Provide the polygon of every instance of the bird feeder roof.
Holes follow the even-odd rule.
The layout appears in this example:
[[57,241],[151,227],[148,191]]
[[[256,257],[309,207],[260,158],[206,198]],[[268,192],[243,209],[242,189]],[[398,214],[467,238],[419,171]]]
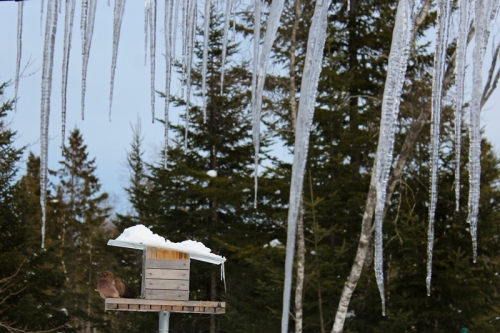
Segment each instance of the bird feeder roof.
[[202,243],[194,241],[187,241],[179,243],[170,242],[162,237],[152,233],[151,230],[142,225],[138,225],[126,229],[116,240],[109,240],[107,244],[113,246],[136,249],[143,250],[147,247],[154,247],[188,253],[192,259],[193,259],[219,265],[224,263],[227,260],[224,257],[211,253],[209,249],[205,247]]

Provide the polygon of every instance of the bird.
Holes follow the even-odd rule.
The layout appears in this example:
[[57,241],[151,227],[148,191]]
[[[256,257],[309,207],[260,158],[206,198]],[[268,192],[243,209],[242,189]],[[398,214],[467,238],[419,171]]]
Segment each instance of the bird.
[[98,282],[97,289],[100,295],[103,299],[110,298],[134,298],[134,296],[130,289],[128,285],[122,278],[115,276],[110,271],[104,271],[99,281]]

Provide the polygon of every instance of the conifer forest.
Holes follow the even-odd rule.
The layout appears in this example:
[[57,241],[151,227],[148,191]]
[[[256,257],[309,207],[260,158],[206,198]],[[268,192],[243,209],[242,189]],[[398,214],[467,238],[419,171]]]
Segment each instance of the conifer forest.
[[[223,268],[191,260],[189,300],[226,302],[225,314],[172,313],[169,324],[170,333],[290,333],[385,333],[389,332],[500,333],[500,151],[483,134],[479,116],[486,103],[494,98],[500,76],[497,14],[500,0],[183,0],[144,0],[144,50],[150,82],[131,83],[150,86],[151,109],[141,110],[141,116],[163,127],[162,148],[154,152],[145,144],[140,122],[123,130],[127,177],[121,186],[125,189],[127,209],[117,210],[97,173],[100,162],[85,142],[91,133],[65,125],[66,114],[96,112],[85,108],[89,57],[104,57],[112,66],[102,77],[110,89],[104,112],[119,113],[113,94],[116,74],[123,69],[117,60],[130,46],[119,42],[126,0],[107,0],[114,13],[111,55],[90,46],[98,27],[97,0],[41,0],[40,22],[23,22],[23,8],[32,3],[18,1],[18,31],[18,40],[16,76],[0,81],[0,333],[71,332],[94,333],[158,332],[158,312],[107,311],[96,287],[103,271],[110,271],[126,280],[135,296],[141,294],[143,252],[106,245],[127,228],[141,224],[171,241],[197,240],[227,260]],[[22,117],[23,109],[16,104],[23,97],[17,90],[23,83],[23,30],[39,28],[44,42],[40,72],[41,86],[39,151],[19,143],[19,135],[11,126],[11,119]],[[57,168],[47,167],[50,113],[62,116],[61,146]],[[83,64],[78,86],[68,79],[68,68],[74,61]],[[65,101],[71,89],[81,94],[77,109]],[[274,154],[275,146],[285,146],[293,160]],[[82,54],[71,54],[71,44],[82,43]],[[52,81],[61,81],[62,90],[52,94]],[[61,99],[61,110],[51,106],[51,99]],[[52,67],[62,68],[62,77],[54,77]],[[55,45],[56,36],[63,36],[63,45]],[[159,99],[165,108],[154,110]]]

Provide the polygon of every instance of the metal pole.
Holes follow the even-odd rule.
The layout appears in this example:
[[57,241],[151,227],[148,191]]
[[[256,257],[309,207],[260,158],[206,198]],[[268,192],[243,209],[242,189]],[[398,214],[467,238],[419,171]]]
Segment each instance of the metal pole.
[[159,314],[159,333],[168,333],[169,329],[169,322],[170,312],[168,311],[160,311]]

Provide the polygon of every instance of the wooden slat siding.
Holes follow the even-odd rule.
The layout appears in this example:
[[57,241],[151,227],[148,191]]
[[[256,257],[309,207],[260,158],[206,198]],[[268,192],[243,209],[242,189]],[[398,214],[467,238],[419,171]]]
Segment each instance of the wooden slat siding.
[[145,292],[146,293],[145,298],[148,300],[188,300],[189,298],[189,290],[170,290],[150,289],[146,289]]
[[147,304],[140,304],[140,310],[151,310],[151,305]]
[[189,280],[189,269],[152,269],[148,268],[146,269],[145,270],[145,277],[148,279],[162,279],[167,280],[165,279],[174,280]]
[[172,306],[165,305],[161,305],[162,312],[163,311],[170,311],[172,310]]
[[128,306],[130,305],[126,304],[118,304],[118,309],[127,309],[129,308]]
[[159,305],[151,305],[150,308],[152,310],[156,310],[161,311],[161,307],[163,306]]
[[175,304],[172,308],[172,311],[183,311],[183,306],[175,306]]
[[121,298],[107,298],[105,301],[106,304],[138,304],[161,305],[171,305],[194,306],[200,306],[205,307],[203,306],[214,307],[221,307],[225,308],[227,303],[223,302],[201,301],[165,300],[147,300],[143,299]]
[[169,260],[161,259],[147,258],[146,261],[146,269],[170,269],[189,270],[190,262],[189,260]]
[[129,304],[128,308],[131,310],[138,310],[140,309],[140,305],[138,304]]
[[187,253],[182,252],[174,250],[165,249],[161,248],[157,248],[157,254],[156,258],[159,259],[181,260],[189,260],[189,254]]
[[189,281],[187,280],[172,280],[152,279],[148,279],[147,277],[146,282],[146,293],[148,289],[149,290],[154,289],[171,290],[189,290]]

